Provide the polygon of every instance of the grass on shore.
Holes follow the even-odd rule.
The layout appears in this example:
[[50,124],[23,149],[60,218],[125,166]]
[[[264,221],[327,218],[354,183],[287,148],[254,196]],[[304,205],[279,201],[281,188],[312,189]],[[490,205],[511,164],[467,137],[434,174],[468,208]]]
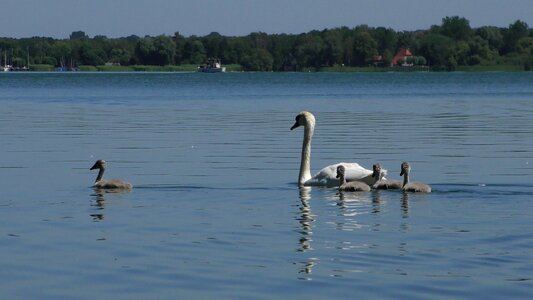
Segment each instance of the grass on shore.
[[[197,65],[188,64],[186,65],[152,66],[146,65],[118,66],[91,66],[85,65],[79,66],[79,71],[90,72],[197,72]],[[356,67],[334,66],[319,68],[319,72],[400,72],[419,71],[428,71],[427,67],[404,68],[398,67],[387,68],[375,67]],[[456,71],[465,72],[515,72],[524,71],[524,66],[513,64],[493,64],[491,65],[458,66]],[[52,72],[57,69],[53,65],[39,64],[31,65],[31,71],[44,72]],[[227,72],[243,72],[242,66],[237,64],[225,65]],[[304,70],[304,72],[315,72],[315,69]]]
[[517,72],[524,71],[524,66],[507,64],[503,64],[505,65],[485,65],[465,66],[461,66],[457,67],[457,71],[468,72]]
[[[100,66],[82,65],[78,67],[79,71],[88,72],[197,72],[198,65],[188,64],[186,65],[175,65],[159,66],[143,65],[121,66]],[[52,72],[56,70],[56,67],[52,65],[42,64],[35,64],[30,66],[31,71],[42,72]],[[228,72],[241,72],[243,69],[241,65],[235,64],[232,64],[224,66]]]

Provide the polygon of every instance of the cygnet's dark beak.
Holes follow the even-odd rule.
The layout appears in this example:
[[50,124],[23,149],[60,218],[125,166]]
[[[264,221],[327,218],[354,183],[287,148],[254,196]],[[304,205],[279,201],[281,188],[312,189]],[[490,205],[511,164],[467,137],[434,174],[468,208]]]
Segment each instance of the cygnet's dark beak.
[[91,170],[98,169],[99,168],[97,163],[96,163],[89,169]]
[[406,170],[402,169],[400,175],[401,176],[403,176],[405,171]]
[[292,130],[300,126],[298,122],[294,122],[296,123],[289,129]]
[[340,173],[337,173],[336,178],[340,178]]

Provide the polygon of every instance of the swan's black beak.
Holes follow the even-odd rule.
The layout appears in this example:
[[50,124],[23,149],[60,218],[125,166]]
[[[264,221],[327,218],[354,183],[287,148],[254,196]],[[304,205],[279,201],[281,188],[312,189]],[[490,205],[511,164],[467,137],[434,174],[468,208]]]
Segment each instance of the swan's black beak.
[[405,171],[403,170],[405,169],[402,169],[400,175],[401,176],[403,176]]
[[336,178],[340,178],[340,174],[338,173],[337,172]]
[[296,123],[289,129],[292,130],[300,126],[298,122],[294,122]]
[[99,168],[97,163],[96,163],[89,169],[92,170]]

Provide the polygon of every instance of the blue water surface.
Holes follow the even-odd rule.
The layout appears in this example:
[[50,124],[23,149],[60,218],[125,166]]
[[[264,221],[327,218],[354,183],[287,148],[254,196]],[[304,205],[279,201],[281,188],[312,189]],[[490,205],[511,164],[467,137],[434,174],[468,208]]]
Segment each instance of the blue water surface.
[[[1,299],[345,299],[533,298],[533,73],[237,73],[215,74],[180,73],[0,73],[0,292]],[[411,162],[413,180],[428,182],[434,188],[432,194],[406,194],[399,192],[340,193],[334,188],[298,188],[297,184],[303,129],[289,130],[301,110],[313,111],[317,120],[312,151],[312,172],[339,161],[357,162],[368,168],[378,161],[389,171],[389,178],[398,179],[401,161]],[[90,188],[97,174],[89,169],[97,158],[109,162],[105,177],[129,180],[135,187],[130,193],[107,193]]]

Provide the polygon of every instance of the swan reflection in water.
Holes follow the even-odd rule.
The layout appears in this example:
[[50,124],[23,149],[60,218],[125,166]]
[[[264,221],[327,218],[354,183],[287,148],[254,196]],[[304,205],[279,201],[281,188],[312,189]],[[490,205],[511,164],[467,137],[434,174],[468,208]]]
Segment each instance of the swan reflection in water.
[[123,189],[104,189],[96,187],[92,187],[94,192],[91,195],[94,201],[91,205],[97,212],[89,214],[95,222],[102,221],[104,220],[104,210],[106,206],[106,194],[122,194],[127,193],[131,190]]
[[401,196],[400,203],[401,215],[403,220],[400,223],[400,227],[401,231],[406,232],[410,230],[409,215],[409,197],[410,197],[409,193],[404,191]]
[[372,211],[370,211],[374,214],[378,214],[381,213],[381,209],[382,201],[381,192],[379,191],[375,191],[377,192],[372,193]]
[[402,217],[405,218],[409,218],[409,193],[407,192],[403,192],[402,195],[400,205],[401,205]]
[[311,249],[311,243],[312,239],[310,237],[312,234],[312,224],[315,220],[314,219],[311,211],[311,207],[309,201],[311,198],[310,193],[312,188],[308,187],[300,187],[299,191],[299,195],[301,203],[299,208],[300,212],[299,221],[301,227],[300,231],[300,237],[299,241],[300,247],[298,250],[300,252],[304,252]]
[[377,226],[363,221],[366,218],[360,218],[360,215],[371,214],[378,214],[381,212],[382,198],[381,199],[382,194],[378,191],[368,192],[348,192],[340,190],[335,194],[336,204],[338,208],[337,220],[335,222],[337,230],[348,231],[352,231],[370,226]]
[[347,192],[340,190],[336,194],[339,199],[337,202],[337,206],[343,210],[347,209],[346,203],[352,201],[371,201],[372,205],[372,210],[370,211],[374,214],[382,212],[381,211],[382,195],[380,191],[374,191],[370,193],[359,193]]
[[[312,250],[311,239],[313,225],[311,224],[315,221],[314,216],[311,211],[311,208],[309,200],[311,199],[311,187],[305,187],[303,186],[299,188],[299,197],[301,204],[299,207],[300,212],[299,213],[298,221],[300,225],[299,235],[299,248],[296,250],[299,252],[307,252],[308,250]],[[297,262],[298,268],[298,274],[311,274],[313,267],[317,264],[318,260],[315,258],[306,258],[306,260],[301,262]],[[312,278],[306,277],[300,277],[298,279],[305,280],[309,280]]]
[[103,211],[105,208],[106,203],[105,200],[105,190],[96,188],[94,188],[94,194],[90,194],[94,199],[94,203],[90,203],[92,204],[90,205],[96,209],[98,213],[94,213],[90,214],[94,221],[96,222],[104,220],[104,216]]

